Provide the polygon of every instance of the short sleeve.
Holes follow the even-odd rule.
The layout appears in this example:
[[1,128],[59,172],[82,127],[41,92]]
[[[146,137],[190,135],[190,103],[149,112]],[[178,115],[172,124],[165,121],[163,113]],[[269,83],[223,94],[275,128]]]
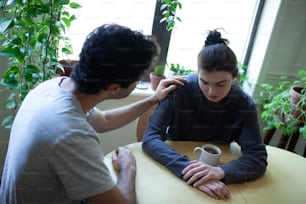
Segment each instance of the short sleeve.
[[71,200],[81,199],[93,196],[111,189],[115,184],[104,161],[104,157],[100,143],[96,135],[85,134],[77,130],[77,133],[72,130],[71,133],[72,136],[68,137],[58,143],[54,148],[54,153],[50,161],[50,163],[64,186]]
[[86,118],[89,123],[95,119],[97,117],[98,113],[96,108],[95,107],[93,108],[88,112],[87,111]]

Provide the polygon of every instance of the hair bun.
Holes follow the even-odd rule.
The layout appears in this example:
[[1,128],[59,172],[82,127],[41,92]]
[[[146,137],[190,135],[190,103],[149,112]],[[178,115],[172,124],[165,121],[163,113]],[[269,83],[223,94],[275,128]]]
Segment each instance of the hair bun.
[[217,29],[214,30],[210,31],[209,32],[209,33],[205,41],[204,47],[205,46],[219,44],[223,44],[227,45],[228,41],[228,40],[221,37],[221,33],[217,31]]

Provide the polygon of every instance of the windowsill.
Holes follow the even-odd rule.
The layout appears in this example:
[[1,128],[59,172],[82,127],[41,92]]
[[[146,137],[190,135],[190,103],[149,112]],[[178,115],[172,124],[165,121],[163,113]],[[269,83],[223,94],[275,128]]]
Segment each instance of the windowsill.
[[131,94],[131,95],[142,96],[149,96],[153,94],[155,92],[151,89],[151,85],[150,82],[142,82],[142,84],[138,84]]

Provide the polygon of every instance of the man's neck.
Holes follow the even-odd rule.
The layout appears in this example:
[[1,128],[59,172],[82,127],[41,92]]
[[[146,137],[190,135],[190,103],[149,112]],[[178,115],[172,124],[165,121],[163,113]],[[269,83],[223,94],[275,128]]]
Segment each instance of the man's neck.
[[72,79],[68,77],[69,78],[63,78],[59,85],[64,91],[72,93],[76,97],[80,104],[84,112],[88,112],[89,111],[99,103],[103,101],[101,96],[97,94],[86,94],[79,91],[76,87]]

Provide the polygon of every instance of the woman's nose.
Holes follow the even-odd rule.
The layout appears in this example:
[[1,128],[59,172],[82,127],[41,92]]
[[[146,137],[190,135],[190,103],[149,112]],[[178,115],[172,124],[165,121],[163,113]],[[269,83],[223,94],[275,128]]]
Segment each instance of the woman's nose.
[[208,90],[209,95],[211,95],[215,94],[215,88],[211,86],[210,86]]

